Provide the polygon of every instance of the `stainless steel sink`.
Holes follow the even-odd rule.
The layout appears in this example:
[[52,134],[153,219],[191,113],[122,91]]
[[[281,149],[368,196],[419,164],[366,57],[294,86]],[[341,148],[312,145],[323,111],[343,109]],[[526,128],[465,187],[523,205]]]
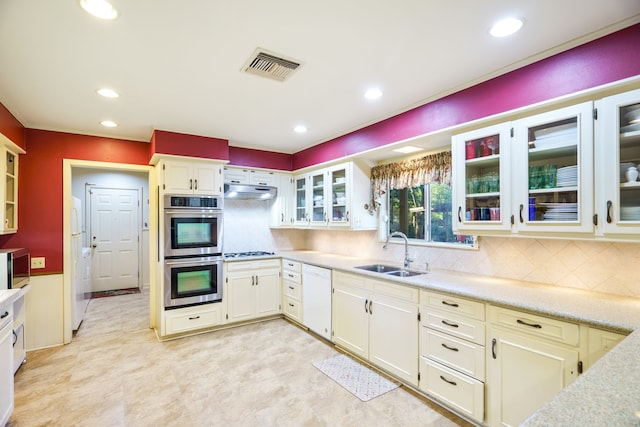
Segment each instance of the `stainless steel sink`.
[[374,264],[372,265],[356,266],[355,268],[374,272],[383,273],[387,273],[399,271],[401,269],[398,267],[380,264]]
[[416,271],[402,270],[398,270],[396,271],[392,271],[387,273],[388,275],[392,275],[402,277],[409,277],[421,275],[426,274],[425,272]]

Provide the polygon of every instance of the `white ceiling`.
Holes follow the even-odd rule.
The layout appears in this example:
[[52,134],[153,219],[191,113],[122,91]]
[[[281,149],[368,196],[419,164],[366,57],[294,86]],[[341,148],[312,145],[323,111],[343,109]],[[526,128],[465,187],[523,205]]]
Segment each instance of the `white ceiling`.
[[[85,13],[76,0],[0,0],[0,100],[26,127],[146,141],[156,129],[229,139],[230,145],[292,153],[402,112],[448,93],[640,21],[640,0],[455,0],[348,1],[262,0],[113,0],[121,15],[114,21],[101,21]],[[241,67],[257,47],[301,61],[303,65],[284,83],[241,72]],[[524,29],[511,38],[495,39],[487,35],[490,24],[508,14],[526,18]],[[384,97],[373,102],[363,99],[363,92],[372,84],[384,90]],[[94,92],[105,85],[121,93],[118,99],[104,99]],[[98,123],[106,118],[116,121],[120,126],[109,130]],[[293,132],[292,127],[304,123],[310,131],[302,136]]]

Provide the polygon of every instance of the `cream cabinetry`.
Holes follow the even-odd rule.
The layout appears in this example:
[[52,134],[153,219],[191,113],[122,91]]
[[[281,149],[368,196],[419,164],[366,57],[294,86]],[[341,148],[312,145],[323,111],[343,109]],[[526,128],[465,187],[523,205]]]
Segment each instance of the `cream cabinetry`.
[[224,168],[224,182],[232,184],[241,184],[265,186],[278,186],[278,174],[271,171],[257,170],[253,169],[232,167],[228,166]]
[[225,263],[226,282],[226,295],[228,310],[228,322],[239,322],[267,316],[280,314],[280,259],[265,259],[258,260]]
[[166,310],[163,317],[164,321],[164,335],[168,335],[184,333],[212,327],[220,325],[224,323],[224,305],[221,303],[213,303],[171,310]]
[[12,342],[13,308],[12,304],[6,303],[0,303],[0,425],[4,426],[8,421],[14,407],[14,385],[13,352]]
[[223,167],[221,162],[216,161],[191,158],[182,158],[178,159],[173,158],[160,160],[159,166],[161,169],[162,190],[166,193],[171,194],[182,194],[219,195],[223,194],[223,178],[222,173]]
[[580,367],[579,359],[580,331],[579,325],[528,313],[524,313],[500,307],[488,306],[487,312],[489,324],[486,347],[487,367],[487,423],[492,426],[518,426],[537,409],[578,376]]
[[433,292],[420,290],[420,314],[421,320],[419,348],[420,358],[420,390],[444,403],[465,416],[480,422],[484,420],[485,396],[484,384],[485,378],[485,303]]
[[596,362],[616,345],[626,337],[626,335],[614,332],[599,329],[590,327],[588,330],[588,340],[587,353],[584,359],[584,370],[588,369]]
[[302,263],[292,260],[282,259],[282,285],[283,307],[283,314],[290,319],[303,324],[303,307],[302,300],[303,296],[302,269]]
[[488,232],[544,234],[587,235],[594,232],[593,202],[594,196],[593,167],[593,102],[585,102],[580,104],[457,135],[452,138],[452,145],[455,182],[453,195],[457,212],[456,229],[468,233],[482,234]]
[[376,229],[376,218],[369,209],[370,197],[370,169],[357,161],[343,163],[329,167],[308,172],[294,177],[294,225],[301,226],[362,229]]
[[417,385],[418,361],[416,356],[418,351],[418,289],[372,279],[364,276],[348,274],[334,270],[332,279],[333,287],[332,316],[333,340],[336,345],[368,361],[409,384]]
[[18,155],[5,147],[0,154],[4,160],[3,167],[4,181],[4,193],[0,200],[3,200],[4,208],[2,211],[2,234],[6,234],[15,233],[18,228]]
[[13,369],[15,373],[26,360],[26,317],[25,300],[26,294],[30,289],[31,285],[27,284],[20,289],[21,295],[13,302],[13,332],[14,336],[13,349]]
[[287,228],[294,226],[293,177],[289,174],[282,173],[276,175],[278,191],[277,197],[271,201],[271,212],[270,227],[274,228],[278,227]]
[[640,232],[640,180],[635,172],[640,164],[640,89],[605,98],[596,103],[598,111],[596,153],[596,210],[600,220],[598,234],[605,237],[622,238],[629,236],[637,237]]

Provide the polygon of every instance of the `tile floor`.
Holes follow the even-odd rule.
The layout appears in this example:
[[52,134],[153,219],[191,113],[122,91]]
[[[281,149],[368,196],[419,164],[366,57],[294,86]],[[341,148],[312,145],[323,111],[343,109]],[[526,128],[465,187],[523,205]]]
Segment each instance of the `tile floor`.
[[29,352],[26,364],[21,367],[15,378],[15,408],[7,426],[14,427],[57,426],[380,426],[452,426],[469,424],[401,387],[368,402],[362,402],[312,366],[312,362],[337,354],[335,349],[285,320],[278,319],[165,342],[158,342],[154,332],[148,328],[148,293],[94,299],[90,302],[86,317],[72,344]]

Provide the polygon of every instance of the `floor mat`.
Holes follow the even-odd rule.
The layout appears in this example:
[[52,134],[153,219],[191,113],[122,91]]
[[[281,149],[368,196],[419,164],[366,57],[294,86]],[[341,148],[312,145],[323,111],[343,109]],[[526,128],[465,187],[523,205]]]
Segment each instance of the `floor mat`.
[[341,386],[363,401],[367,401],[386,393],[400,386],[393,382],[388,380],[375,372],[343,354],[320,361],[313,362],[314,366]]
[[140,293],[140,288],[125,288],[127,289],[122,289],[102,291],[91,292],[91,298],[100,298],[114,296],[124,295],[131,294]]

